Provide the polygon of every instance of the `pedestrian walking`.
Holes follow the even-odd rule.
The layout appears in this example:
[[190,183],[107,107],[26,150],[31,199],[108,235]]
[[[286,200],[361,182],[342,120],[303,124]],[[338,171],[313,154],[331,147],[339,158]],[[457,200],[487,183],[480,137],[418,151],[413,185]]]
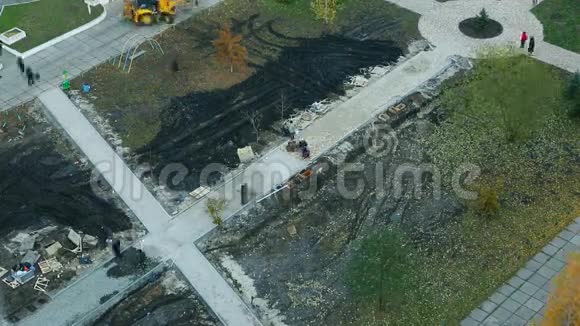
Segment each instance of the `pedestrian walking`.
[[528,51],[529,55],[533,55],[534,50],[535,46],[535,40],[533,36],[530,39],[530,41],[528,47]]
[[116,258],[122,258],[122,254],[120,248],[120,240],[116,239],[107,239],[107,243],[111,245],[112,250]]
[[25,68],[25,67],[22,57],[18,57],[17,60],[17,64],[20,70],[21,74],[24,74]]
[[195,0],[195,6],[198,7],[199,5],[199,0]]
[[3,44],[3,43],[0,39],[0,56],[2,56]]
[[34,75],[31,68],[29,67],[27,67],[26,70],[26,74],[28,82],[29,87],[30,86],[34,84]]
[[538,0],[532,0],[533,7],[534,5],[535,7],[538,3]]
[[527,34],[524,30],[524,32],[522,32],[520,39],[521,43],[520,48],[522,48],[522,50],[525,46],[526,42],[528,38]]

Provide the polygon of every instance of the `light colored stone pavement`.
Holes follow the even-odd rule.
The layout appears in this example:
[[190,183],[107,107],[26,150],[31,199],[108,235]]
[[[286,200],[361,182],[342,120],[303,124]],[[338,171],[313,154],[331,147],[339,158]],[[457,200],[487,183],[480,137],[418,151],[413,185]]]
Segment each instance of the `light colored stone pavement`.
[[[534,36],[536,41],[534,57],[540,60],[566,70],[573,72],[580,70],[580,54],[575,53],[544,42],[543,27],[539,20],[530,11],[531,7],[531,1],[514,1],[480,0],[475,1],[459,0],[440,3],[433,0],[386,0],[414,11],[422,15],[419,21],[420,34],[437,47],[449,53],[470,57],[475,57],[480,49],[489,46],[512,46],[519,47],[519,38],[522,31],[526,31],[530,36]],[[494,38],[482,40],[468,37],[461,33],[458,27],[459,22],[465,19],[476,16],[483,7],[491,17],[501,23],[504,29],[502,34]]]
[[[261,325],[246,305],[215,269],[211,265],[193,244],[192,230],[179,224],[170,224],[170,218],[161,206],[78,109],[60,89],[54,88],[40,95],[39,98],[48,112],[65,131],[109,183],[115,191],[131,209],[149,231],[152,241],[145,242],[143,248],[148,253],[152,253],[156,256],[173,259],[193,286],[219,318],[227,325]],[[70,300],[71,311],[79,311],[87,307],[82,303],[76,301],[82,301],[82,297],[77,295],[77,300]],[[44,314],[40,310],[37,318],[43,318]],[[48,306],[43,311],[54,309]],[[82,294],[71,289],[74,293]]]
[[[55,45],[25,59],[25,64],[31,66],[33,70],[39,72],[41,79],[34,86],[29,87],[25,79],[18,71],[15,56],[4,50],[0,60],[6,66],[0,73],[3,77],[0,81],[0,110],[8,109],[31,100],[50,88],[55,86],[59,86],[62,81],[62,71],[66,70],[70,78],[76,77],[96,66],[120,54],[127,40],[136,35],[151,37],[172,26],[161,23],[153,26],[141,27],[122,19],[122,1],[118,0],[106,5],[107,15],[104,21],[92,28],[56,44]],[[180,22],[189,18],[194,13],[199,12],[220,2],[220,0],[202,0],[199,7],[193,8],[191,4],[180,7],[175,22]]]
[[72,325],[82,316],[96,307],[100,306],[100,301],[102,297],[109,295],[130,285],[132,282],[133,277],[111,278],[107,276],[108,267],[101,267],[96,270],[69,287],[33,314],[26,318],[18,322],[19,326],[54,325]]
[[575,221],[548,244],[536,255],[513,277],[501,287],[466,318],[462,321],[461,326],[498,325],[521,326],[540,321],[544,314],[547,301],[553,286],[553,281],[565,266],[567,254],[580,251],[580,216]]

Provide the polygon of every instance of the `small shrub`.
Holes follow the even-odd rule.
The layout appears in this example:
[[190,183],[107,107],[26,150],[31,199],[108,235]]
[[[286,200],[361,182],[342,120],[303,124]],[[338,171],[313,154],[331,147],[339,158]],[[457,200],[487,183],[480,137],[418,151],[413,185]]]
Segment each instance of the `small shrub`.
[[477,208],[480,214],[484,216],[489,217],[496,216],[499,210],[500,206],[498,198],[499,198],[497,190],[490,187],[483,187],[480,191],[477,201]]
[[487,13],[485,9],[482,9],[477,17],[477,28],[481,30],[485,29],[489,23],[490,21],[489,15]]
[[221,198],[208,198],[206,205],[207,210],[211,218],[213,223],[218,226],[222,226],[223,224],[223,220],[222,216],[224,208],[225,208],[226,200]]

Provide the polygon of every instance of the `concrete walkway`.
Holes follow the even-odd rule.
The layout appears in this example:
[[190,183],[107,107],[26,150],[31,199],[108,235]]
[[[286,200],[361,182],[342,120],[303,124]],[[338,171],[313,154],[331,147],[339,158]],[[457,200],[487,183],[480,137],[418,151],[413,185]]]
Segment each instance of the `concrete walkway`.
[[499,325],[520,326],[528,325],[534,322],[539,323],[544,315],[546,302],[553,287],[553,281],[565,266],[567,254],[580,251],[580,216],[575,221],[563,231],[553,240],[543,248],[541,252],[536,255],[513,277],[503,285],[464,320],[462,321],[461,326]]
[[[55,88],[40,95],[39,98],[49,113],[71,138],[95,166],[96,170],[102,175],[142,222],[150,233],[149,237],[150,241],[146,242],[145,251],[156,256],[173,259],[186,277],[222,322],[228,325],[261,325],[246,305],[215,269],[211,265],[193,244],[192,230],[178,224],[170,224],[170,218],[161,206],[84,116],[61,90]],[[83,306],[82,301],[82,291],[76,300],[70,300],[71,307]]]
[[[106,5],[107,15],[106,19],[95,27],[69,38],[25,59],[25,64],[31,66],[33,70],[39,72],[41,79],[34,86],[29,87],[25,78],[21,76],[16,65],[16,57],[5,50],[0,59],[4,66],[0,73],[3,77],[0,81],[0,111],[30,101],[45,91],[62,83],[62,73],[65,69],[71,79],[120,54],[126,41],[139,35],[151,37],[171,27],[171,25],[161,24],[145,27],[140,27],[122,18],[123,1],[117,0]],[[176,23],[186,20],[192,15],[220,2],[220,0],[202,0],[199,7],[192,8],[192,4],[179,7],[176,19]]]

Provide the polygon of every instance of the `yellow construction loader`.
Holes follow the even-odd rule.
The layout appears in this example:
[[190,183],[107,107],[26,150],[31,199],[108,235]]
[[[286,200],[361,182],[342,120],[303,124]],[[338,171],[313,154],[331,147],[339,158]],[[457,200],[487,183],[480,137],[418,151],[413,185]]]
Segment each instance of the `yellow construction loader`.
[[169,24],[173,23],[176,12],[176,7],[179,1],[177,0],[124,0],[124,17],[125,17],[131,20],[136,24],[141,25],[151,25],[161,20],[163,20]]

